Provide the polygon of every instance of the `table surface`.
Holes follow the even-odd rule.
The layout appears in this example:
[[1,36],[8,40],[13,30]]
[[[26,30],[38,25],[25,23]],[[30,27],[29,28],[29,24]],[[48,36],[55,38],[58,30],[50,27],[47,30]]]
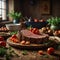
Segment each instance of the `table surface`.
[[[15,53],[18,54],[19,57],[15,56],[10,58],[12,59],[10,60],[60,60],[60,50],[55,50],[55,54],[53,55],[51,55],[47,54],[47,50],[46,52],[47,49],[42,51],[44,51],[44,54],[42,55],[38,54],[38,51],[40,50],[23,50],[12,47],[12,51],[13,49]],[[25,51],[28,53],[25,55],[21,54]],[[1,58],[0,56],[0,60],[7,60],[5,58]],[[9,47],[10,47],[8,44],[6,45]]]
[[[44,51],[44,55],[42,55],[38,54],[38,49],[37,51],[31,50],[23,50],[11,47],[13,51],[17,54],[18,54],[19,57],[15,56],[10,58],[12,59],[10,60],[60,60],[60,50],[56,50],[55,53],[57,54],[51,55],[47,54],[46,50],[42,50]],[[21,54],[25,51],[28,53],[25,55]],[[5,58],[0,58],[1,60],[5,60]]]
[[[47,53],[47,49],[43,49],[44,55],[40,55],[40,54],[38,54],[38,52],[39,50],[24,50],[22,49],[22,50],[21,49],[17,49],[17,48],[12,47],[12,50],[14,50],[16,54],[18,54],[19,55],[19,57],[15,57],[10,60],[13,60],[14,59],[14,60],[60,60],[60,50],[55,50],[54,54],[53,55],[50,55]],[[23,55],[23,52],[26,51],[27,54],[26,55]],[[9,45],[7,45],[9,47]],[[59,40],[59,39],[58,39]],[[41,49],[40,49],[41,50]]]
[[[60,60],[60,50],[56,50],[54,55],[51,55],[47,54],[46,49],[45,51],[43,50],[44,51],[44,55],[42,55],[38,54],[38,51],[35,51],[27,50],[27,55],[23,55],[22,53],[24,50],[17,49],[13,48],[13,49],[20,57],[19,58],[15,57],[16,59],[21,60]],[[14,60],[15,60],[15,59],[14,58]]]

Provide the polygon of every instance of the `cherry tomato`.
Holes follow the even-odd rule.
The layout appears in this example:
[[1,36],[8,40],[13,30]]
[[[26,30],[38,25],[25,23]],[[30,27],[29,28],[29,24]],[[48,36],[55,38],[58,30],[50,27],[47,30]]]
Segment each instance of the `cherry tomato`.
[[34,19],[34,22],[39,22],[38,19]]
[[40,20],[39,21],[39,22],[43,22],[46,21],[42,19]]
[[36,29],[38,28],[33,28],[34,31],[38,30]]
[[32,32],[35,34],[39,34],[39,30],[37,28],[33,28]]
[[47,50],[48,55],[49,54],[53,54],[55,50],[54,49],[53,47],[49,47]]
[[35,34],[39,34],[39,30],[37,30],[36,29]]
[[6,47],[4,46],[6,46],[6,42],[4,41],[0,41],[0,46]]
[[0,41],[4,41],[4,39],[1,35],[0,37]]
[[36,31],[32,30],[32,34],[33,33]]
[[10,40],[16,43],[20,42],[19,41],[17,38],[14,38],[10,37]]
[[39,53],[37,54],[43,55],[45,53],[41,50],[37,52]]
[[58,30],[58,34],[60,34],[60,30]]
[[38,28],[33,28],[32,32],[34,33],[37,29]]
[[11,38],[11,41],[14,41],[15,39],[16,38]]
[[13,41],[13,42],[18,43],[19,41],[19,40],[14,38]]
[[13,37],[11,38],[17,38],[16,34],[15,34],[11,36]]

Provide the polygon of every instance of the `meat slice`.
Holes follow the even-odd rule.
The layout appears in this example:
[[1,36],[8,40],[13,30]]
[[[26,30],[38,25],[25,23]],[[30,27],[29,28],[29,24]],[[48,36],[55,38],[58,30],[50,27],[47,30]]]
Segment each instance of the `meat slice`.
[[35,34],[30,31],[26,29],[25,30],[21,30],[22,40],[29,41],[32,43],[37,43],[37,44],[47,41],[49,37],[47,34],[43,34],[43,33],[39,35]]

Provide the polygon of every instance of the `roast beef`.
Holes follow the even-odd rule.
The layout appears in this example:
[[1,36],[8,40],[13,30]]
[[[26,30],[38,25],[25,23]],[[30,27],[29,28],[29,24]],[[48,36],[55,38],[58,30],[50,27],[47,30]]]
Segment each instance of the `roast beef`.
[[29,41],[32,43],[36,43],[37,44],[42,43],[48,40],[49,36],[46,34],[41,33],[41,34],[38,35],[33,33],[30,31],[26,29],[25,30],[21,30],[21,32],[22,38],[21,36],[22,40]]

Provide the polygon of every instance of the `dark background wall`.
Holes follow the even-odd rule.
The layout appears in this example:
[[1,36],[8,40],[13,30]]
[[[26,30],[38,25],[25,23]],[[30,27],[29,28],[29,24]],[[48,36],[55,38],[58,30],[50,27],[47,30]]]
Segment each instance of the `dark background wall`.
[[50,16],[60,16],[60,0],[50,0],[50,6],[51,10],[50,8],[50,14],[42,14],[41,11],[41,7],[42,9],[41,4],[43,3],[40,3],[44,0],[33,0],[33,2],[32,4],[31,2],[32,0],[14,0],[14,10],[19,12],[20,10],[22,12],[23,16],[31,17],[35,18],[39,18],[43,17],[46,18]]
[[60,16],[60,0],[52,0],[52,15],[56,16]]

